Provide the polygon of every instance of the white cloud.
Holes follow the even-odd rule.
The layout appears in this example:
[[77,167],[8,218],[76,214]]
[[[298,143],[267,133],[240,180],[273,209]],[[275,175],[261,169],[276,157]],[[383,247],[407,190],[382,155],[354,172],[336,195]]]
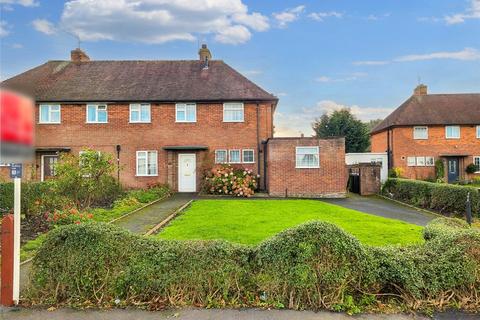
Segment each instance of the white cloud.
[[300,108],[293,113],[289,113],[277,112],[275,116],[275,136],[298,136],[302,133],[309,137],[314,134],[311,124],[324,113],[331,113],[334,111],[348,108],[359,120],[366,121],[387,117],[395,108],[386,108],[382,107],[378,108],[372,107],[361,107],[357,105],[346,105],[330,100],[323,100],[316,103],[316,105],[311,107]]
[[464,13],[459,13],[451,15],[445,16],[444,18],[445,22],[449,25],[463,23],[467,20],[470,19],[480,19],[480,0],[470,0],[470,5]]
[[9,33],[8,27],[8,23],[5,21],[0,21],[0,38],[7,36],[10,32]]
[[14,49],[19,49],[23,48],[23,45],[19,43],[14,43],[10,46]]
[[332,12],[314,12],[309,14],[308,17],[314,20],[322,22],[327,18],[330,17],[341,18],[343,17],[343,13],[341,13],[334,11],[330,11]]
[[363,72],[355,72],[343,77],[334,78],[326,76],[320,76],[315,79],[315,81],[324,83],[333,82],[337,82],[352,81],[357,80],[360,78],[368,76],[368,74]]
[[437,52],[426,54],[416,54],[403,56],[395,59],[394,61],[400,62],[411,61],[417,61],[437,59],[442,59],[465,60],[480,60],[480,51],[473,48],[466,48],[462,50],[454,52]]
[[391,13],[387,13],[379,15],[373,14],[371,14],[364,19],[371,21],[376,21],[381,20],[387,18],[391,16]]
[[261,70],[248,70],[241,72],[243,75],[249,76],[252,76],[259,75],[263,73]]
[[285,96],[289,95],[285,92],[279,92],[275,94],[277,97]]
[[439,59],[445,59],[465,61],[469,61],[480,60],[480,51],[474,48],[464,48],[463,50],[457,51],[450,51],[436,52],[424,54],[416,54],[401,56],[393,59],[389,61],[388,60],[384,60],[358,61],[352,63],[355,65],[383,65],[388,64],[394,62],[404,62],[421,61]]
[[224,0],[220,1],[202,0],[138,0],[134,1],[124,0],[71,0],[65,3],[60,24],[61,28],[67,32],[75,35],[84,41],[106,40],[151,43],[162,43],[175,40],[193,41],[200,35],[212,34],[217,42],[232,44],[246,43],[251,37],[251,31],[266,31],[269,27],[269,22],[267,17],[257,12],[250,13],[247,6],[240,0]]
[[289,22],[290,23],[298,19],[301,13],[305,10],[305,5],[301,5],[294,8],[287,9],[281,12],[275,13],[272,14],[275,19],[280,27],[283,28],[287,26]]
[[39,2],[38,2],[34,0],[0,0],[0,4],[4,4],[9,5],[17,4],[26,7],[34,7],[39,5]]
[[49,21],[45,19],[37,19],[32,21],[32,24],[35,30],[36,30],[47,35],[52,35],[56,33],[56,29],[54,25]]

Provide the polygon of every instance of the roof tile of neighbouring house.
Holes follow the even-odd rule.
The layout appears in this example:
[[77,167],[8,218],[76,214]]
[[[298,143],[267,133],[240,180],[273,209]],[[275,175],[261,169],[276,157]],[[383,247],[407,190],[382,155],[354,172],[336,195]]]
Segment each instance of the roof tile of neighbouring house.
[[261,88],[246,78],[221,60],[215,60],[209,61],[209,68],[203,69],[204,62],[193,60],[179,60],[177,61],[94,61],[82,62],[60,61],[51,61],[2,82],[1,87],[12,89],[29,95],[39,102],[148,101],[232,101],[236,100],[267,101],[277,101],[276,97]]
[[455,125],[480,124],[480,94],[441,94],[413,95],[401,105],[371,131],[374,134],[392,127],[399,126],[424,125]]

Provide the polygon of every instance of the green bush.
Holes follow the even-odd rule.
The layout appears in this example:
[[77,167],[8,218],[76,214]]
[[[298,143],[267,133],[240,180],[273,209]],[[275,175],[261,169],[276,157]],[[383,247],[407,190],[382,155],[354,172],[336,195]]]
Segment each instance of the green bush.
[[434,210],[449,216],[455,215],[462,216],[466,213],[466,203],[467,195],[469,192],[472,206],[472,213],[480,217],[480,193],[476,188],[447,184],[432,183],[423,181],[402,179],[389,179],[384,185],[382,192],[386,195],[398,200],[420,207]]
[[109,305],[149,305],[151,309],[179,305],[189,305],[211,307],[234,306],[268,306],[280,308],[309,309],[324,308],[352,313],[384,306],[409,310],[439,310],[450,307],[465,308],[478,308],[478,289],[480,285],[480,232],[456,220],[445,219],[432,222],[426,244],[403,247],[366,247],[331,223],[311,222],[283,232],[255,247],[242,246],[222,241],[180,241],[160,240],[138,236],[111,225],[96,223],[64,226],[50,232],[34,259],[28,298],[32,304]]

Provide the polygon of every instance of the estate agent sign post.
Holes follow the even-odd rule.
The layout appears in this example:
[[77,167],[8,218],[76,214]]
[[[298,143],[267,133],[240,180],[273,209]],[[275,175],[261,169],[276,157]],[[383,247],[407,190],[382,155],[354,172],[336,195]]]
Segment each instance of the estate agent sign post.
[[27,162],[33,160],[34,122],[35,113],[33,100],[22,95],[9,91],[2,90],[0,93],[0,163],[5,164],[10,163],[10,177],[14,182],[14,214],[5,216],[2,221],[1,240],[2,244],[1,259],[1,280],[0,303],[5,306],[11,306],[19,303],[20,294],[19,290],[20,286],[20,262],[21,190],[22,164],[17,162]]

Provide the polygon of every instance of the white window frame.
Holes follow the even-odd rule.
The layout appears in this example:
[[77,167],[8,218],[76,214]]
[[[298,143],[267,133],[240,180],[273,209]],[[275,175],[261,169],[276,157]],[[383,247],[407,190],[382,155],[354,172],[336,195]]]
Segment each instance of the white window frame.
[[[228,151],[225,149],[217,149],[219,150],[215,150],[215,163],[217,164],[221,164],[228,163]],[[217,160],[218,159],[217,157],[217,153],[219,152],[224,152],[225,156],[224,158],[226,160],[221,162]]]
[[[255,150],[253,149],[242,149],[242,162],[245,163],[255,163]],[[252,161],[245,161],[245,152],[247,152],[245,151],[253,153],[252,154]]]
[[[244,104],[240,102],[229,102],[223,104],[223,122],[244,122],[245,118],[245,111]],[[237,106],[241,107],[242,115],[242,119],[236,120],[232,120],[226,119],[226,108],[231,107],[233,106]]]
[[[100,104],[90,103],[86,105],[86,123],[102,124],[107,123],[108,123],[108,108],[107,104]],[[102,107],[104,106],[105,108],[106,116],[106,120],[101,122],[98,121],[98,107]],[[88,115],[88,111],[89,107],[95,107],[95,112],[96,110],[95,117],[96,121],[89,121]]]
[[[229,149],[228,152],[228,159],[229,163],[236,164],[241,163],[242,159],[242,157],[241,150],[239,149]],[[238,161],[235,161],[235,162],[231,160],[232,156],[231,158],[231,153],[235,151],[238,151]]]
[[[140,151],[136,151],[136,176],[139,177],[143,177],[158,176],[158,151],[154,150],[138,150]],[[141,153],[145,153],[145,174],[139,174],[138,171],[139,165],[138,167],[139,154]],[[153,175],[148,173],[149,159],[149,153],[154,153],[155,155],[155,167],[156,171]]]
[[[319,147],[317,146],[297,146],[295,150],[295,167],[298,169],[312,169],[319,168],[320,166]],[[318,161],[317,165],[313,166],[309,166],[299,165],[298,160],[299,150],[306,149],[306,148],[311,149],[316,149],[316,152],[313,154],[317,156]],[[304,154],[306,153],[301,153]]]
[[[425,166],[426,166],[430,167],[435,166],[435,158],[432,156],[426,156],[425,159]],[[430,162],[426,159],[431,159],[431,163],[428,163]]]
[[[448,139],[460,139],[461,135],[461,127],[458,125],[448,125],[450,126],[445,126],[445,138]],[[458,136],[449,136],[448,133],[448,128],[458,128]]]
[[476,128],[476,138],[479,139],[480,139],[480,125],[477,125]]
[[[151,123],[151,104],[147,103],[131,103],[129,107],[129,123]],[[142,106],[148,106],[148,120],[142,120],[141,117],[142,111],[141,113]],[[132,111],[137,111],[139,114],[139,120],[136,120],[136,121],[132,119]],[[138,110],[131,110],[135,108],[138,108]],[[107,115],[108,117],[108,112]]]
[[[59,104],[40,104],[39,107],[39,124],[60,124],[61,122],[61,105]],[[50,110],[55,106],[58,106],[59,120],[57,121],[51,121],[50,119],[52,118],[51,114],[54,112],[58,112]],[[41,117],[42,113],[41,111],[42,107],[48,107],[48,121],[42,120]]]
[[473,162],[476,166],[476,159],[478,159],[479,163],[479,170],[475,171],[475,173],[480,173],[480,156],[473,156]]
[[[428,138],[428,126],[414,126],[413,129],[413,139],[418,140],[427,140]],[[420,136],[415,133],[417,133],[416,129],[424,129],[426,130],[421,132],[425,132],[425,136]]]
[[416,165],[422,167],[426,166],[426,160],[424,156],[417,156],[416,159]]
[[[197,120],[197,107],[196,103],[176,103],[175,108],[175,116],[176,122],[181,123],[195,123]],[[188,120],[187,111],[187,107],[189,106],[194,106],[194,120]],[[185,114],[185,119],[183,120],[179,120],[178,117],[178,113],[179,109],[182,109],[182,107]]]
[[408,156],[407,159],[407,165],[408,167],[412,167],[416,166],[416,157],[414,156]]

